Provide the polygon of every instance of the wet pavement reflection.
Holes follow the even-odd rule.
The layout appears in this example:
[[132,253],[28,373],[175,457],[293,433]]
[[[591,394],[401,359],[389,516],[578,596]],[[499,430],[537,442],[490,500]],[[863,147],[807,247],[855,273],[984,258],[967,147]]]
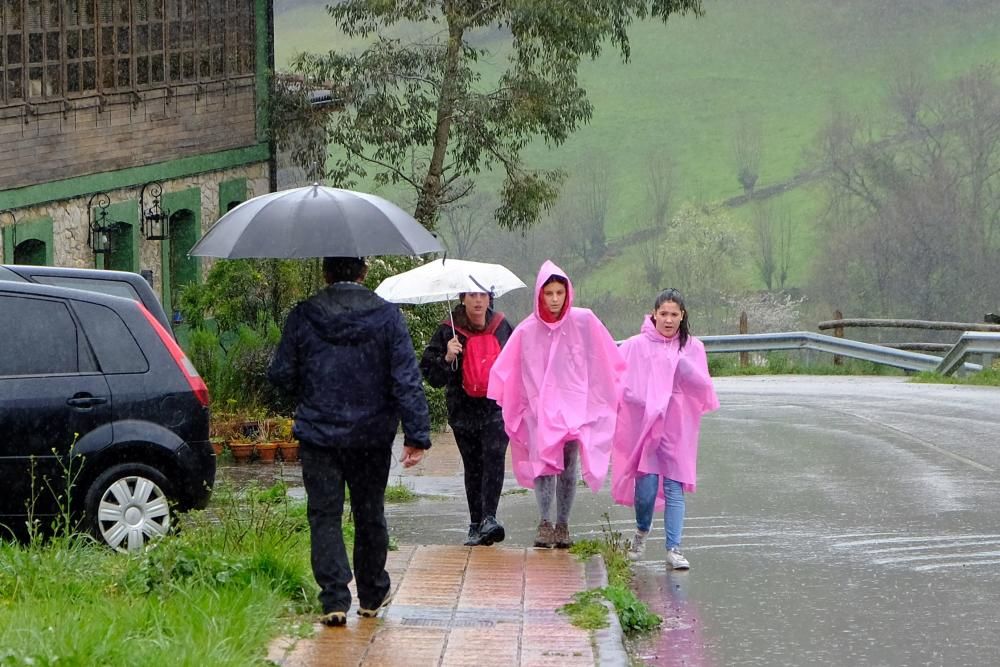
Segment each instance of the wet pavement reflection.
[[[635,565],[634,589],[665,621],[660,633],[634,641],[630,651],[642,664],[698,666],[840,664],[897,665],[996,665],[1000,648],[1000,444],[997,437],[1000,393],[997,389],[910,384],[895,378],[769,378],[724,378],[716,381],[723,407],[704,421],[697,493],[688,496],[683,550],[693,565],[689,572],[672,572],[665,567],[662,516],[657,517],[644,560]],[[387,506],[390,529],[400,544],[461,544],[468,522],[456,450],[445,434],[425,462],[412,471],[394,470],[391,477],[424,495],[415,502]],[[581,486],[570,524],[574,537],[599,537],[608,529],[630,535],[634,528],[631,508],[613,506],[606,488],[595,496]],[[509,476],[498,514],[509,535],[504,546],[530,546],[538,517],[533,494],[519,490]],[[244,467],[220,476],[282,478],[295,490],[296,466],[262,472]]]

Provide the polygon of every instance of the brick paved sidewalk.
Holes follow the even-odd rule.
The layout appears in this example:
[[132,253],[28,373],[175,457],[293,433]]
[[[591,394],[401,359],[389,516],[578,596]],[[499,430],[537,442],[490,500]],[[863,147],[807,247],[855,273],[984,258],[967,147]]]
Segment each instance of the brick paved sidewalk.
[[620,627],[613,611],[609,613],[610,628],[592,633],[572,626],[566,616],[555,611],[576,592],[605,584],[606,574],[599,556],[584,563],[566,551],[500,547],[411,546],[389,553],[388,569],[393,581],[394,597],[381,619],[364,619],[351,612],[346,627],[330,628],[317,624],[314,637],[303,639],[282,638],[273,643],[267,659],[282,667],[373,666],[542,666],[627,665]]

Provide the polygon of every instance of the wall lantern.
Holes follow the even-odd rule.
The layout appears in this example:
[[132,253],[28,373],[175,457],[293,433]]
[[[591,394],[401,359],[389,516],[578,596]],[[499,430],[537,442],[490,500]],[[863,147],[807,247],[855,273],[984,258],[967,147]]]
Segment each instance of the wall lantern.
[[[162,207],[161,200],[163,192],[163,187],[161,183],[154,181],[142,185],[139,202],[142,221],[143,232],[146,239],[152,241],[159,241],[167,239],[169,235],[169,221],[170,211]],[[149,194],[150,206],[146,208],[147,196],[147,190]]]
[[118,222],[109,220],[108,209],[110,205],[110,197],[105,193],[95,193],[90,198],[87,209],[90,219],[88,241],[95,255],[112,253],[112,234],[113,228]]

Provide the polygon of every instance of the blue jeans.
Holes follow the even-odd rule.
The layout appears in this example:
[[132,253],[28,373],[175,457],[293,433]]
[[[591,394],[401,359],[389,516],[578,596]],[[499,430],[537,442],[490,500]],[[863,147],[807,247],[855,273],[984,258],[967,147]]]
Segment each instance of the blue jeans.
[[[682,483],[663,477],[663,486],[666,502],[664,517],[667,549],[676,548],[680,546],[682,536],[685,511],[685,501]],[[660,476],[656,474],[641,474],[636,477],[634,505],[636,518],[637,529],[643,532],[648,532],[652,524],[655,503]]]

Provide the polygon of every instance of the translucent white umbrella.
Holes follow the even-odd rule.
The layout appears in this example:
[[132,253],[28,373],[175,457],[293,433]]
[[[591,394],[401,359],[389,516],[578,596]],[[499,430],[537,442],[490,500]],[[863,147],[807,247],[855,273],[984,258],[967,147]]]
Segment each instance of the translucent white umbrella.
[[396,303],[417,304],[448,302],[450,315],[450,299],[457,299],[459,294],[465,292],[484,292],[494,297],[527,286],[513,273],[503,265],[445,258],[434,260],[411,270],[385,279],[374,291],[387,301]]
[[460,292],[484,292],[496,297],[526,285],[513,273],[503,265],[445,258],[434,260],[411,270],[385,279],[374,292],[388,301],[396,303],[419,304],[446,301],[457,298]]

